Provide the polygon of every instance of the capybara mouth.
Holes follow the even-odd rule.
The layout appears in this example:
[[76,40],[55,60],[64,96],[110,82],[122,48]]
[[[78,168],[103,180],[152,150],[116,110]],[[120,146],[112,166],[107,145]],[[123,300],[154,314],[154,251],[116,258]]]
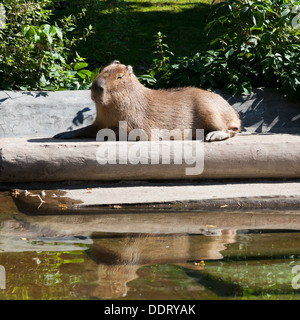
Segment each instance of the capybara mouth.
[[91,94],[92,100],[96,102],[96,103],[100,103],[102,102],[102,98],[104,89],[104,84],[106,83],[102,80],[104,79],[98,78],[98,79],[96,78],[93,82],[91,89]]
[[92,93],[91,98],[95,103],[100,104],[102,103],[102,98]]
[[97,103],[101,103],[102,102],[102,98],[104,89],[103,88],[93,84],[91,90],[91,97],[93,101]]

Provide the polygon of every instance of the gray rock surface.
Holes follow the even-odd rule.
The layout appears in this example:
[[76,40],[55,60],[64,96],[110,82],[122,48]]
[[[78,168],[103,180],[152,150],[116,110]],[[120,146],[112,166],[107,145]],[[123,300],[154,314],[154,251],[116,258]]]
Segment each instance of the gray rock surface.
[[90,97],[90,91],[68,91],[46,92],[33,92],[11,91],[0,91],[0,137],[29,136],[52,136],[58,132],[72,130],[91,124],[95,116],[95,107]]

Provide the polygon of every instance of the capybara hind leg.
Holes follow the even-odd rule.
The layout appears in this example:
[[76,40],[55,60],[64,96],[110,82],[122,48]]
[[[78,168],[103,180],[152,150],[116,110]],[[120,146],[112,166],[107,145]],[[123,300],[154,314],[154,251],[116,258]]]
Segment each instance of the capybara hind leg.
[[206,124],[207,122],[205,141],[209,142],[214,141],[219,141],[224,140],[230,138],[230,133],[229,133],[227,128],[226,123],[222,117],[220,115],[211,113],[206,119]]

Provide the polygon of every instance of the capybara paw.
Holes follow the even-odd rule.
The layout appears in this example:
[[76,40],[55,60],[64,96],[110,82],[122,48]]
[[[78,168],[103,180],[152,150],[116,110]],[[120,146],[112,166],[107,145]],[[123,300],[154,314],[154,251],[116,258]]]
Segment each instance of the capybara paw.
[[223,131],[219,130],[221,131],[213,131],[207,134],[205,138],[205,140],[206,142],[219,141],[227,139],[231,136],[230,135],[228,132]]

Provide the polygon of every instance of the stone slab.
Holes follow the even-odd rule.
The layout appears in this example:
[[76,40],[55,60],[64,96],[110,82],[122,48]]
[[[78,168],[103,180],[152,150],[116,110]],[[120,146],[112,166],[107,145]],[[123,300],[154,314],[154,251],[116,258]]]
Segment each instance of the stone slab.
[[80,91],[59,91],[55,92],[45,91],[32,91],[28,92],[18,91],[0,91],[0,137],[10,137],[21,136],[25,137],[46,135],[44,136],[52,136],[57,133],[62,131],[73,130],[91,124],[95,116],[95,106],[91,99],[89,90],[82,90]]
[[[19,210],[29,215],[56,215],[91,214],[98,213],[105,214],[110,213],[115,214],[125,212],[171,212],[181,212],[197,210],[204,211],[227,211],[265,209],[274,210],[300,210],[300,180],[284,181],[220,182],[178,182],[168,183],[164,182],[156,183],[134,183],[130,184],[116,183],[98,184],[85,186],[69,187],[58,185],[45,189],[14,189],[11,194]],[[293,229],[296,225],[295,219],[289,227]],[[274,222],[278,229],[278,224],[275,218]],[[248,218],[244,217],[245,221],[249,223]],[[234,221],[234,225],[242,222]]]
[[76,189],[64,189],[65,194],[64,196],[78,201],[82,201],[82,205],[89,206],[115,204],[121,204],[162,203],[196,201],[206,200],[211,201],[218,199],[223,199],[224,208],[226,208],[226,199],[235,199],[261,197],[277,197],[300,198],[300,182],[269,182],[240,183],[236,182],[185,184],[171,184],[131,186],[115,186],[112,188],[109,186],[104,186],[88,190]]

